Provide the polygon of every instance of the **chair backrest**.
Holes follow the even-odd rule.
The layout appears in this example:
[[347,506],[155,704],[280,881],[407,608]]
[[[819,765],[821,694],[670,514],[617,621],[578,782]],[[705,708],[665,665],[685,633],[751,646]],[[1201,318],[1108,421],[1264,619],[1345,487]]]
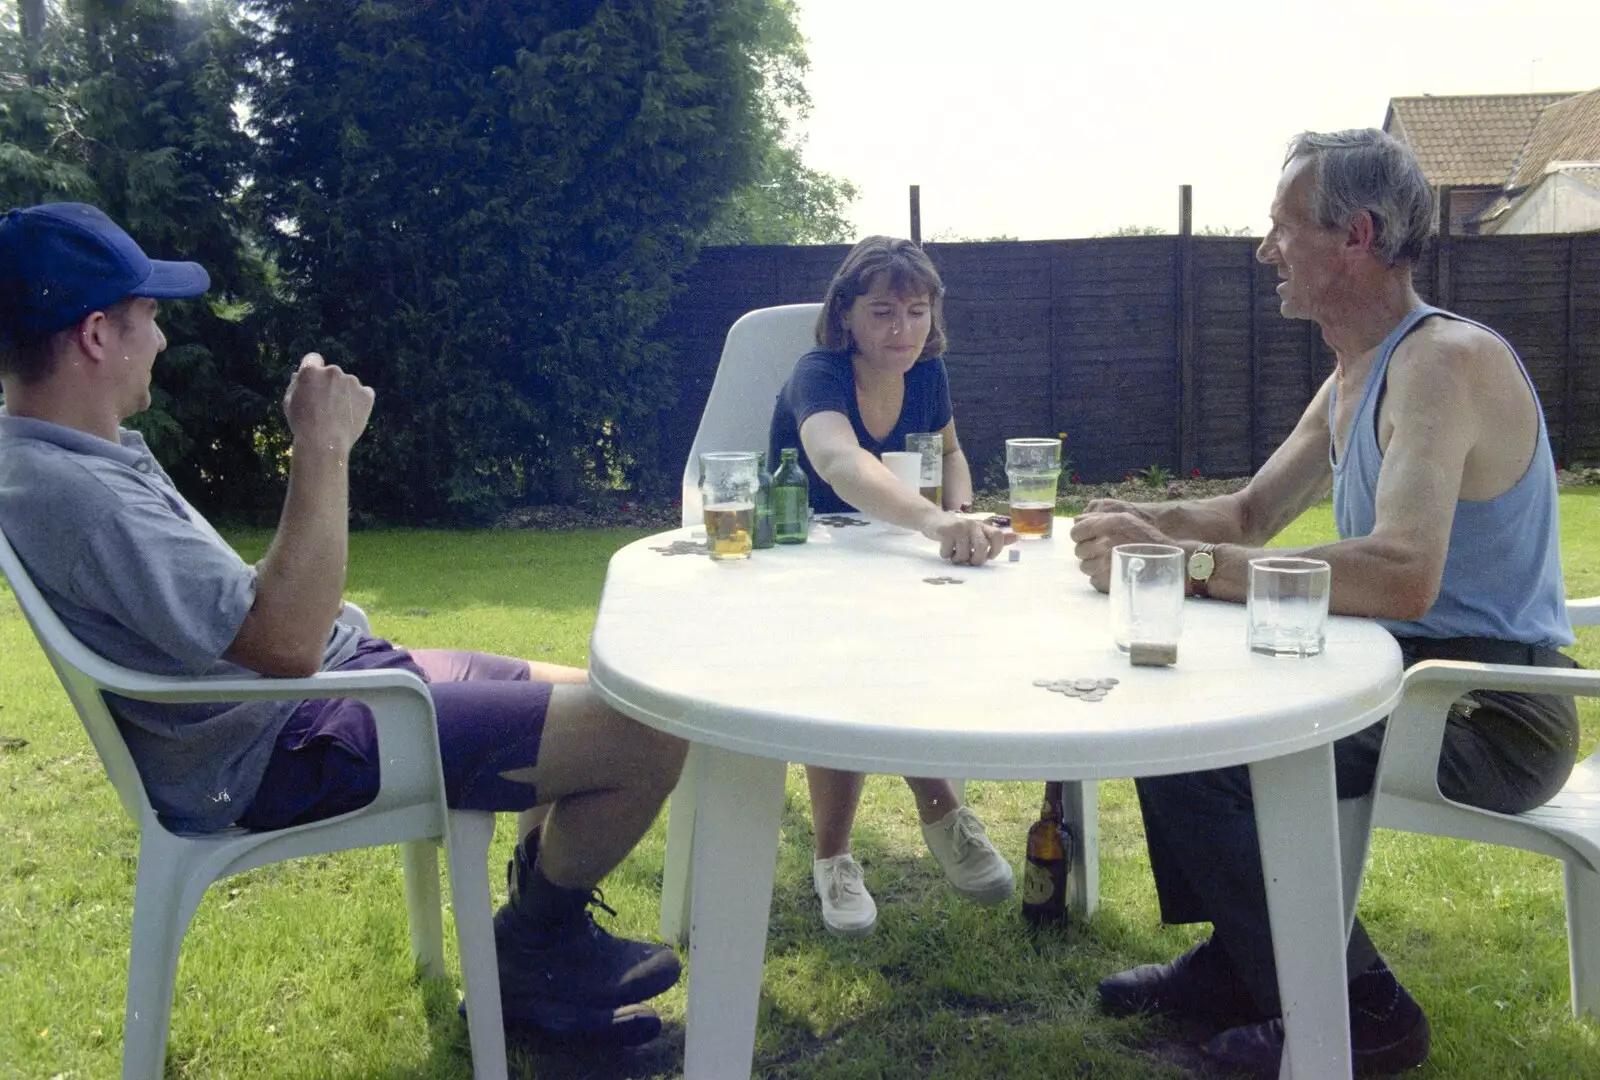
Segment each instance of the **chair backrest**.
[[22,611],[80,717],[126,812],[142,827],[154,819],[154,812],[130,753],[102,695],[102,687],[126,682],[116,676],[122,670],[86,648],[66,627],[45,600],[0,529],[0,570],[8,581]]
[[728,332],[718,369],[685,467],[682,484],[683,525],[701,525],[703,518],[699,489],[699,454],[719,450],[766,450],[775,398],[801,355],[815,347],[814,326],[822,304],[812,303],[758,309],[741,316]]

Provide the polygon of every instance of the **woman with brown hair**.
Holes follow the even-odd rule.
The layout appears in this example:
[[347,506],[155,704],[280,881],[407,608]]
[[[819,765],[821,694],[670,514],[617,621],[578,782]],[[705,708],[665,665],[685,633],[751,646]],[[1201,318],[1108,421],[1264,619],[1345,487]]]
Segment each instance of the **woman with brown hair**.
[[[944,285],[928,256],[911,241],[875,235],[857,243],[832,278],[816,328],[817,348],[801,357],[776,402],[769,437],[769,460],[776,461],[782,448],[795,447],[810,479],[810,507],[820,513],[860,512],[939,542],[942,557],[977,566],[997,555],[1013,536],[956,512],[972,501],[971,474],[954,425],[943,355],[946,345],[942,311]],[[876,907],[850,850],[850,833],[865,777],[859,773],[807,765],[815,839],[814,879],[826,926],[835,932],[865,934],[876,924]],[[1013,872],[988,839],[977,816],[960,802],[949,780],[906,777],[917,804],[925,840],[957,893],[984,903],[1002,903],[1012,895]],[[938,506],[900,484],[880,459],[885,450],[903,450],[907,433],[938,432],[943,436],[943,506]]]

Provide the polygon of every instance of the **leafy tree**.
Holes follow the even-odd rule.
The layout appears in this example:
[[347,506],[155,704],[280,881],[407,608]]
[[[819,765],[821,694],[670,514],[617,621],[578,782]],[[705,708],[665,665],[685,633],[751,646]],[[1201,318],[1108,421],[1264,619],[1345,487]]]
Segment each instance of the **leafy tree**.
[[1096,234],[1097,237],[1119,237],[1171,235],[1168,230],[1152,225],[1125,225],[1106,232]]
[[1249,238],[1254,234],[1254,230],[1248,225],[1235,227],[1210,225],[1204,225],[1197,229],[1194,234],[1199,236],[1220,237]]
[[803,159],[803,141],[793,135],[793,127],[810,114],[810,99],[803,80],[810,66],[796,22],[795,0],[767,0],[759,21],[754,53],[760,66],[763,86],[760,102],[761,139],[765,144],[756,178],[730,195],[701,239],[708,244],[823,244],[853,241],[855,228],[846,213],[860,193],[850,181],[805,166]]
[[263,265],[244,241],[245,226],[236,196],[248,175],[253,150],[233,111],[248,45],[231,5],[213,0],[50,3],[21,0],[16,21],[0,20],[0,71],[28,71],[28,77],[0,77],[0,208],[74,199],[96,204],[160,257],[196,260],[209,268],[214,286],[208,299],[164,306],[163,325],[170,344],[153,377],[153,408],[136,420],[179,484],[210,512],[243,516],[275,502],[276,476],[258,452],[258,442],[271,428],[282,380],[270,372],[255,326],[246,316],[270,304]]
[[771,130],[763,96],[772,0],[439,0],[435,3],[332,0],[259,0],[266,26],[251,101],[265,151],[257,188],[294,307],[284,335],[354,370],[379,392],[372,428],[356,449],[354,495],[363,511],[415,521],[489,517],[512,502],[571,498],[582,486],[623,476],[648,484],[658,418],[673,392],[667,347],[650,334],[720,205],[758,175]]
[[1019,239],[1016,235],[1004,234],[999,234],[988,236],[973,236],[962,234],[952,227],[946,227],[936,232],[927,240],[932,243],[983,242],[1015,242]]

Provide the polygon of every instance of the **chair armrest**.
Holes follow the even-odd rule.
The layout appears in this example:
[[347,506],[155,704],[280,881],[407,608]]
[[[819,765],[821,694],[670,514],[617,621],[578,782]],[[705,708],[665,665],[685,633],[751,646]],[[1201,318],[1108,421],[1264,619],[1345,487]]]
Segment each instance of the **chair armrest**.
[[360,700],[388,697],[390,691],[410,692],[430,699],[422,678],[401,668],[363,671],[330,671],[303,678],[233,677],[188,678],[148,675],[121,668],[116,679],[97,673],[99,683],[104,689],[124,697],[153,702],[176,703],[220,702],[254,700],[301,700],[344,697]]
[[345,622],[355,626],[366,634],[371,634],[371,627],[369,618],[363,609],[351,601],[345,600],[340,618]]
[[1600,596],[1577,599],[1568,599],[1566,603],[1569,619],[1573,626],[1589,626],[1600,625]]
[[1415,664],[1403,676],[1401,699],[1390,716],[1375,785],[1388,795],[1396,795],[1421,802],[1450,805],[1438,790],[1437,775],[1448,711],[1458,698],[1475,690],[1499,690],[1577,696],[1600,696],[1600,672],[1517,665],[1500,665],[1434,660]]

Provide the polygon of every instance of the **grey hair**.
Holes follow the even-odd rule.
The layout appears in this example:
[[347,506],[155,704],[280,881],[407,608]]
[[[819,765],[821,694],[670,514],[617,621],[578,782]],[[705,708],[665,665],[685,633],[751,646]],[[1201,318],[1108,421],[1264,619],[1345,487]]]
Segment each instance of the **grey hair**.
[[1313,157],[1314,176],[1310,199],[1312,213],[1322,228],[1344,228],[1358,211],[1370,213],[1374,226],[1374,252],[1389,267],[1418,262],[1434,221],[1434,194],[1412,150],[1379,129],[1367,128],[1328,133],[1302,132],[1290,140],[1284,166],[1301,157]]

